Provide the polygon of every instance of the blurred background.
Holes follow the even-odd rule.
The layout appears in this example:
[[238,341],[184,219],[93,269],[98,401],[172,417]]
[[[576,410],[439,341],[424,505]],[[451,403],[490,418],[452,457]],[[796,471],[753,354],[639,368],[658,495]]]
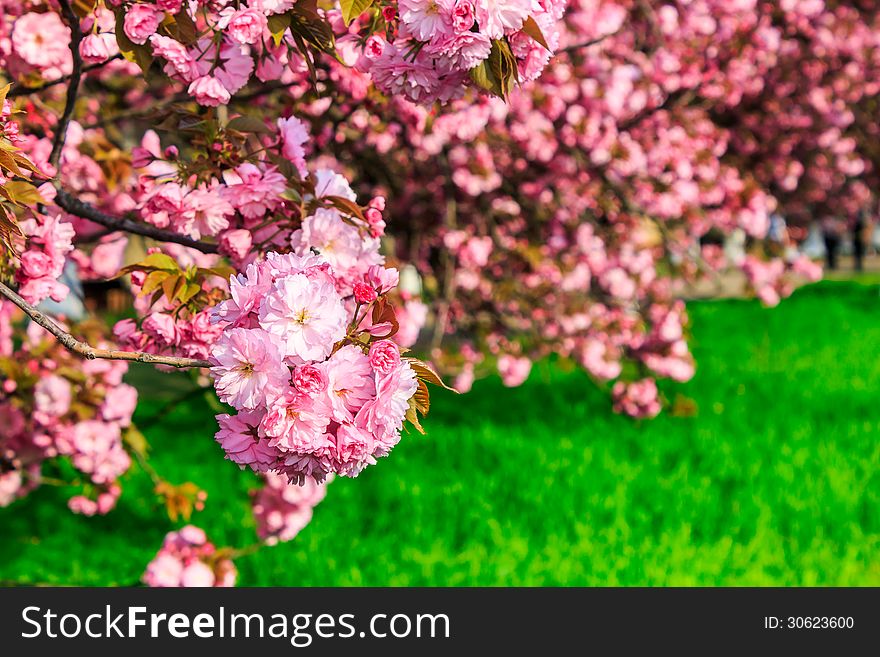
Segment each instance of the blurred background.
[[[334,480],[310,523],[294,540],[238,559],[239,585],[329,586],[336,585],[880,585],[880,409],[876,400],[880,382],[880,265],[869,257],[863,273],[851,273],[846,258],[828,280],[799,289],[773,310],[737,296],[736,280],[728,283],[728,299],[695,301],[688,304],[698,373],[688,384],[662,383],[668,407],[657,419],[640,421],[612,413],[609,397],[582,372],[554,361],[540,362],[522,388],[506,389],[497,377],[478,381],[466,396],[437,391],[424,437],[410,432],[381,467],[369,468],[356,480]],[[68,513],[63,493],[46,485],[1,512],[0,580],[75,585],[135,584],[172,524],[156,505],[150,477],[136,464],[122,480],[125,492],[113,514],[91,518]],[[136,421],[150,441],[152,464],[171,481],[193,481],[208,493],[206,508],[192,517],[220,545],[247,545],[256,539],[248,496],[258,479],[225,460],[214,438],[213,410],[184,375],[160,373],[149,367],[132,367],[128,379],[142,391]]]

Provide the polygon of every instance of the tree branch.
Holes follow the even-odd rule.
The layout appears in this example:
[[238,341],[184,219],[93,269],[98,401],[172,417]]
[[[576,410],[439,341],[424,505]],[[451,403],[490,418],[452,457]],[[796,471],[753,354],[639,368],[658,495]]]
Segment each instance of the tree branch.
[[71,352],[90,360],[96,359],[119,360],[171,366],[178,368],[189,368],[193,367],[208,368],[212,366],[211,362],[204,360],[159,355],[140,352],[132,352],[116,350],[98,349],[79,341],[64,330],[50,318],[29,303],[5,284],[0,281],[0,295],[8,299],[25,313],[30,319],[53,335],[61,345]]
[[599,37],[583,42],[570,45],[557,51],[555,54],[570,53],[598,44],[615,35],[618,34],[619,30],[609,33]]
[[195,240],[187,236],[161,229],[146,223],[134,221],[128,218],[115,216],[105,213],[91,205],[82,201],[56,185],[56,196],[54,202],[60,207],[69,213],[101,225],[113,230],[117,230],[139,235],[163,242],[172,242],[198,250],[204,253],[218,253],[218,245]]
[[[34,94],[66,82],[71,79],[71,75],[65,75],[31,87],[18,84],[7,93],[7,98],[19,97]],[[81,69],[83,74],[102,68],[113,61],[124,58],[120,53],[118,53],[101,62],[85,66]]]
[[71,31],[71,40],[69,46],[72,56],[73,66],[67,93],[64,111],[56,126],[52,150],[48,162],[57,170],[68,127],[74,110],[82,74],[83,61],[80,52],[80,45],[82,38],[82,33],[78,17],[71,7],[69,0],[59,0],[62,14]]

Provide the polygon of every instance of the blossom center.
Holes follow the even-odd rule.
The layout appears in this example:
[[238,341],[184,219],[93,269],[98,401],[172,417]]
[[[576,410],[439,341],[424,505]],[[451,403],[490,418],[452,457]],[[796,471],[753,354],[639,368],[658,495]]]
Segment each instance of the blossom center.
[[311,316],[308,310],[304,308],[299,311],[294,313],[293,317],[293,321],[299,325],[303,325],[309,320]]

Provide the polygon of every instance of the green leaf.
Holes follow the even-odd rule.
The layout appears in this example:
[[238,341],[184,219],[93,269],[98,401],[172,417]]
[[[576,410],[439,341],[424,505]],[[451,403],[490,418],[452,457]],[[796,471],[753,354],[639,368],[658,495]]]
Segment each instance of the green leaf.
[[405,359],[416,374],[418,379],[441,387],[447,390],[458,393],[458,391],[446,385],[442,380],[437,372],[427,363],[417,359],[407,358]]
[[243,115],[232,118],[226,125],[227,130],[234,130],[243,133],[248,133],[267,134],[273,132],[263,120],[254,116]]
[[164,291],[160,289],[168,278],[173,277],[173,274],[162,270],[156,270],[149,273],[145,279],[140,294],[145,296],[155,291]]
[[231,278],[235,273],[235,269],[229,266],[220,264],[210,268],[197,268],[196,273],[204,278],[211,276],[215,276],[227,280]]
[[181,303],[185,304],[188,302],[200,292],[202,288],[198,283],[189,282],[179,291],[178,296]]
[[4,86],[0,88],[0,106],[2,106],[11,87],[11,83],[9,83]]
[[551,50],[546,40],[540,27],[533,17],[529,16],[526,20],[521,28],[523,32],[532,38],[547,50]]
[[173,273],[179,273],[180,269],[177,262],[169,256],[163,253],[153,253],[141,261],[122,268],[117,277],[137,271],[153,271],[160,270],[170,274]]
[[273,38],[273,40],[276,46],[280,45],[283,39],[285,31],[290,27],[291,21],[291,12],[280,14],[274,14],[268,18],[268,28]]
[[188,46],[194,44],[198,37],[198,30],[196,25],[193,20],[189,15],[185,8],[173,16],[176,30],[179,41]]
[[417,404],[415,396],[408,401],[408,407],[404,418],[420,433],[424,435],[426,433],[424,429],[421,425],[418,416]]
[[[183,287],[185,282],[184,278],[180,276],[169,275],[162,283],[162,288],[165,296],[168,301],[171,302]],[[160,272],[154,272],[149,275],[151,276]]]
[[302,202],[302,198],[298,191],[289,187],[284,190],[279,196],[284,199],[292,202],[298,204]]
[[359,16],[372,5],[373,0],[340,0],[340,4],[342,13],[342,17],[345,24],[347,26],[351,23],[353,19]]
[[123,434],[122,437],[123,443],[132,451],[142,456],[146,457],[149,449],[149,445],[147,440],[143,433],[132,424],[128,428]]
[[160,269],[171,271],[179,271],[180,268],[176,260],[166,254],[157,252],[149,255],[143,260],[135,264],[143,269],[151,268]]
[[17,204],[28,205],[45,204],[46,202],[42,197],[36,187],[25,181],[9,181],[3,186],[14,199]]
[[303,41],[321,52],[335,54],[335,38],[331,27],[321,16],[306,6],[297,4],[291,12],[291,30],[293,34],[301,37]]
[[322,199],[329,202],[335,207],[344,213],[358,218],[362,221],[367,222],[360,207],[355,203],[347,198],[333,195],[323,196]]
[[493,40],[489,57],[487,61],[490,70],[493,76],[498,82],[501,92],[501,97],[506,99],[513,87],[513,85],[518,79],[518,71],[515,58],[510,48],[509,43],[505,40]]

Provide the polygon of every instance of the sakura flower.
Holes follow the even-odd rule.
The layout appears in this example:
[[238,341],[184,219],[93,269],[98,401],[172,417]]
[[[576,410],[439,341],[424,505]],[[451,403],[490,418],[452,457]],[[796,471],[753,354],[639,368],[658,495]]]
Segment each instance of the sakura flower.
[[500,375],[505,386],[514,387],[521,385],[527,379],[531,369],[532,363],[527,357],[515,357],[506,353],[498,359],[498,370]]
[[380,375],[388,375],[400,365],[400,351],[397,345],[388,340],[381,340],[371,344],[369,352],[369,361],[372,368]]
[[324,404],[302,393],[290,391],[269,406],[267,413],[260,425],[261,431],[270,438],[269,446],[278,446],[285,451],[307,450],[320,440],[330,422]]
[[214,107],[227,104],[231,97],[230,93],[222,83],[214,76],[205,75],[193,81],[188,88],[188,93],[194,96],[199,104],[205,106]]
[[233,416],[223,414],[216,416],[220,428],[215,437],[217,441],[225,451],[228,459],[241,466],[250,466],[254,471],[265,472],[274,463],[277,457],[277,452],[269,447],[267,439],[260,437],[258,429],[264,416],[262,412],[242,411]]
[[289,541],[296,537],[308,524],[312,520],[313,508],[326,496],[326,484],[318,484],[312,479],[307,479],[301,486],[288,483],[287,478],[279,474],[267,473],[265,477],[264,486],[253,494],[252,508],[257,524],[258,535],[270,545],[276,544],[280,541]]
[[296,117],[290,117],[288,118],[278,118],[277,124],[282,140],[282,153],[296,168],[301,178],[305,178],[308,172],[307,171],[303,146],[309,139],[309,135],[304,123]]
[[200,187],[189,192],[184,199],[184,215],[186,219],[181,227],[183,231],[195,239],[199,239],[203,236],[211,236],[216,235],[229,226],[228,216],[234,213],[233,207],[216,190],[205,187]]
[[280,279],[261,303],[259,311],[260,326],[280,340],[283,354],[294,362],[301,362],[324,359],[329,355],[334,344],[345,336],[347,320],[346,311],[334,286],[324,278],[310,278],[303,274],[294,274]]
[[289,384],[290,372],[282,361],[282,356],[275,338],[267,332],[259,329],[248,330],[235,328],[223,333],[212,351],[211,360],[214,365],[211,370],[220,400],[239,408],[254,409],[264,406],[279,397]]
[[286,179],[273,167],[262,169],[251,163],[243,163],[235,169],[224,171],[223,176],[225,184],[221,191],[222,197],[227,201],[245,217],[251,219],[261,218],[268,212],[278,207],[281,194],[285,191]]
[[352,345],[347,345],[335,352],[325,364],[325,375],[328,382],[326,393],[327,402],[332,410],[333,418],[339,422],[350,420],[367,401],[375,395],[374,374],[368,358],[360,349]]
[[252,45],[259,42],[263,34],[268,28],[268,23],[266,14],[255,8],[236,9],[232,7],[227,7],[220,11],[220,19],[217,24],[218,28],[223,30],[236,42],[243,45]]
[[159,26],[165,15],[163,11],[153,6],[145,4],[137,3],[128,8],[126,12],[123,27],[126,36],[134,43],[139,45],[143,45],[151,35],[155,34]]

